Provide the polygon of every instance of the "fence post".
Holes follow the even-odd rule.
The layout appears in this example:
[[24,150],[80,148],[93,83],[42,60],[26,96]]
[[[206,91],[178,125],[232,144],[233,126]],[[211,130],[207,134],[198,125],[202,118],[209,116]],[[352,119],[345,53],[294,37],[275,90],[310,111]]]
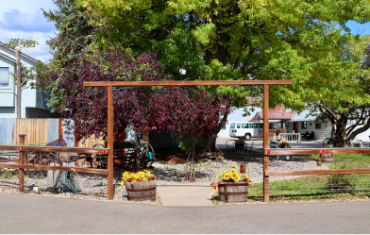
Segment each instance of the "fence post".
[[[24,193],[24,168],[19,168],[19,192]],[[22,150],[20,150],[19,153],[19,159],[18,164],[24,164],[24,154]],[[19,136],[19,145],[24,145],[25,143],[25,136],[27,135],[21,134]]]
[[113,200],[114,194],[114,186],[113,182],[114,168],[113,163],[114,165],[113,158],[113,148],[114,138],[113,140],[114,132],[114,116],[113,112],[114,112],[113,106],[113,102],[112,97],[113,99],[112,90],[112,86],[108,86],[108,96],[107,94],[108,102],[108,126],[107,130],[108,138],[108,146],[109,150],[108,159],[108,200]]
[[265,150],[268,148],[269,142],[269,121],[268,123],[269,117],[269,85],[264,85],[264,92],[263,113],[263,199],[264,203],[269,201],[269,176],[264,173],[269,170],[269,156],[265,154]]

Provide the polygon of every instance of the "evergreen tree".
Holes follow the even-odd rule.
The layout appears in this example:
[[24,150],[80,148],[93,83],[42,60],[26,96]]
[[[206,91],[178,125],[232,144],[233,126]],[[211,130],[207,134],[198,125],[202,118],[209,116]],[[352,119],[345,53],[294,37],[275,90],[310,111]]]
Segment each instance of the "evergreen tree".
[[47,66],[45,65],[39,67],[38,82],[40,87],[42,87],[51,95],[48,99],[48,106],[52,107],[52,111],[60,111],[64,109],[62,105],[66,92],[64,88],[59,86],[73,74],[57,73],[60,75],[52,79],[51,81],[48,75],[51,71],[63,71],[68,65],[68,61],[69,61],[77,56],[78,57],[82,50],[89,46],[93,46],[96,27],[93,27],[89,22],[89,17],[85,8],[78,5],[76,0],[53,0],[54,4],[56,4],[58,8],[54,11],[46,11],[42,9],[44,16],[50,22],[54,22],[58,32],[56,36],[47,42],[53,55],[53,59]]

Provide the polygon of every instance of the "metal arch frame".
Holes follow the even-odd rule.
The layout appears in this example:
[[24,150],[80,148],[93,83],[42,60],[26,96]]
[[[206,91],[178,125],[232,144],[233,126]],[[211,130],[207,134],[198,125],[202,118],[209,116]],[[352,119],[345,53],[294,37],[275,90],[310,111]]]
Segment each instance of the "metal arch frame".
[[[113,114],[112,91],[112,87],[143,86],[205,86],[228,85],[264,85],[263,117],[263,156],[263,198],[264,202],[269,201],[269,175],[265,173],[269,171],[269,158],[265,150],[268,149],[268,133],[269,93],[269,85],[292,85],[294,81],[290,80],[223,80],[213,81],[106,81],[84,82],[85,87],[108,87],[108,146],[109,150],[113,150]],[[114,195],[113,174],[113,151],[109,151],[108,160],[108,200],[112,200]]]

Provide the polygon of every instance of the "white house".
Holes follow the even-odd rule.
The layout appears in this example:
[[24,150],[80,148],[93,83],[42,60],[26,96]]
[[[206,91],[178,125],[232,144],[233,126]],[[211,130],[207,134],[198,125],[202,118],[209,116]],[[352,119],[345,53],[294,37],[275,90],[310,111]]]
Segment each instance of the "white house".
[[[309,115],[309,111],[307,110],[300,113],[296,113],[290,120],[269,120],[270,128],[286,128],[290,129],[296,133],[305,134],[307,131],[310,135],[313,131],[315,140],[319,140],[331,137],[331,125],[329,120],[321,123],[316,122],[316,117]],[[227,124],[223,128],[218,134],[218,138],[229,138],[230,123],[238,123],[254,121],[255,118],[261,115],[262,108],[255,108],[251,115],[245,117],[241,116],[244,114],[243,108],[239,108],[229,115]],[[369,141],[370,135],[370,129],[360,134],[355,137],[355,140]],[[351,125],[351,123],[348,123],[347,126]],[[289,112],[289,110],[286,111]]]
[[[16,59],[15,50],[6,48],[1,41],[0,43],[0,118],[16,118],[17,109],[16,100],[16,96],[17,88],[14,84],[12,74],[16,74]],[[38,90],[29,88],[22,91],[21,114],[21,118],[56,118],[60,117],[59,115],[50,113],[50,108],[47,107],[45,99],[47,96],[46,94]],[[36,65],[37,60],[21,52],[20,58],[22,65],[26,67],[31,67]]]

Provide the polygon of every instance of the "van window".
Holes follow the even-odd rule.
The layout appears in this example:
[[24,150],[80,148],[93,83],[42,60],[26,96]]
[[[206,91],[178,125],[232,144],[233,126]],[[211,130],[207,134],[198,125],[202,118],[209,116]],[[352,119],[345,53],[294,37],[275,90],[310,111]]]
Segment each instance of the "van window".
[[255,123],[254,126],[254,128],[258,128],[258,123]]
[[231,123],[230,126],[230,128],[235,128],[235,123]]
[[260,128],[263,128],[263,123],[261,123],[259,124]]
[[242,126],[242,128],[249,128],[247,123],[243,123]]
[[239,122],[237,125],[238,130],[241,126],[241,124]]

